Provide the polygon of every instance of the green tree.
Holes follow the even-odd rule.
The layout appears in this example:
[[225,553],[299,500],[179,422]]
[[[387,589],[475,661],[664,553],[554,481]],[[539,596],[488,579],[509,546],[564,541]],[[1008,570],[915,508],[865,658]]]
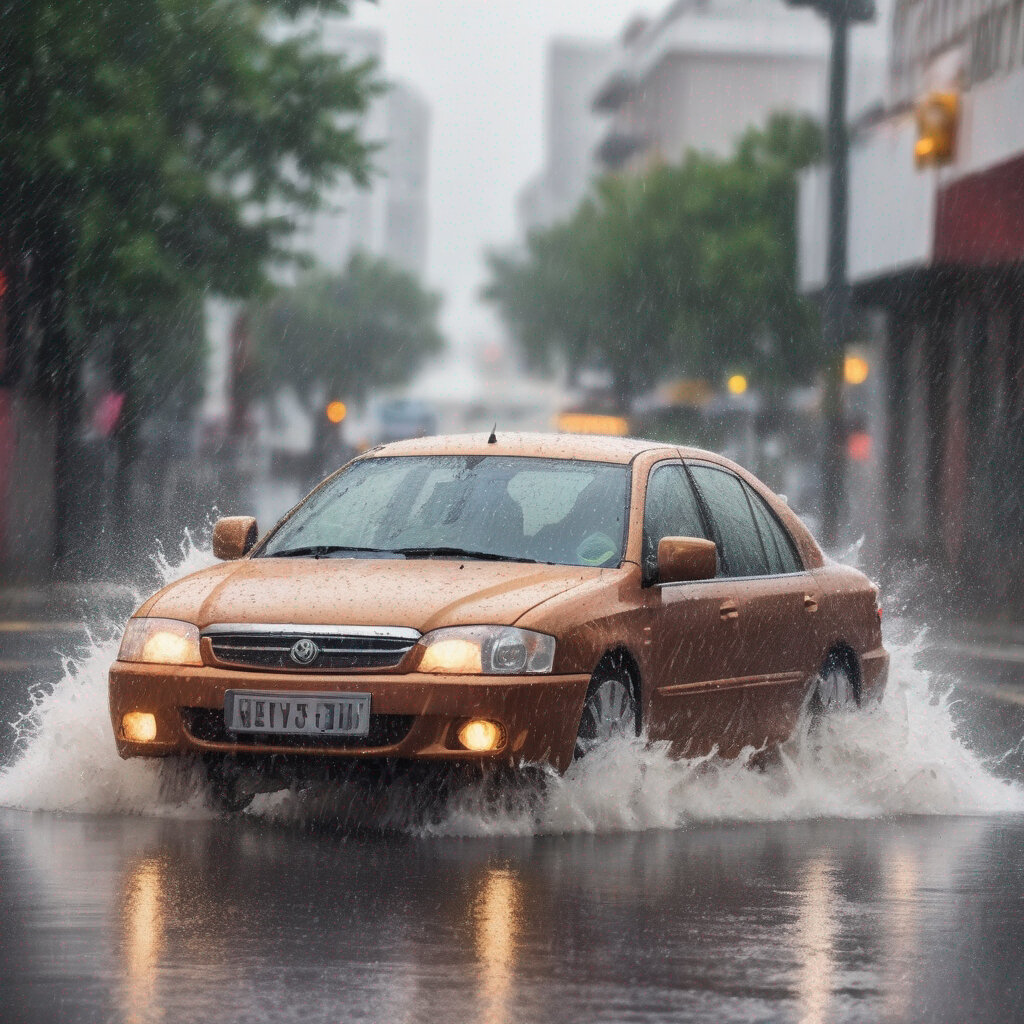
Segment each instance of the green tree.
[[626,402],[667,374],[681,372],[714,379],[733,369],[744,369],[769,387],[808,379],[817,366],[817,333],[814,308],[795,291],[795,172],[820,154],[819,130],[809,121],[778,115],[763,129],[747,132],[729,159],[691,153],[680,166],[658,165],[640,177],[605,178],[569,221],[531,234],[523,254],[492,253],[486,296],[495,302],[532,363],[546,366],[557,352],[571,367],[596,364],[612,372],[618,394]]
[[57,421],[58,516],[71,513],[68,487],[79,408],[78,382],[83,356],[96,339],[110,337],[111,368],[125,381],[142,379],[136,364],[154,358],[151,349],[186,334],[147,329],[155,321],[170,323],[189,314],[204,293],[246,297],[264,288],[267,265],[289,258],[286,245],[293,221],[279,211],[315,208],[324,185],[343,173],[365,183],[370,156],[353,123],[374,88],[368,65],[349,66],[317,50],[314,34],[297,30],[295,20],[313,9],[327,15],[346,12],[348,0],[0,0],[0,251],[10,287],[7,355],[3,383],[23,382],[52,399]]
[[357,252],[341,276],[311,274],[292,289],[283,290],[250,311],[255,352],[249,388],[272,399],[281,388],[291,388],[303,404],[315,425],[314,452],[322,454],[331,429],[323,410],[326,400],[363,401],[370,387],[384,387],[407,381],[428,357],[439,352],[444,344],[437,323],[440,297],[424,289],[414,276],[383,259]]

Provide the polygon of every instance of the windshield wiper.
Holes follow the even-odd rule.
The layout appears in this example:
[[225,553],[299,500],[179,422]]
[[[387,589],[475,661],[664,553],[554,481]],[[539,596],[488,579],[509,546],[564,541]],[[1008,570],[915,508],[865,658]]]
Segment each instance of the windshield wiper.
[[334,554],[347,552],[372,554],[393,555],[401,553],[387,549],[341,545],[313,545],[285,549],[280,551],[274,551],[267,553],[264,557],[302,557],[323,558]]
[[530,563],[535,564],[544,564],[535,559],[518,556],[471,550],[458,547],[439,546],[437,547],[408,547],[395,549],[396,553],[411,557],[450,556],[469,558],[473,559]]
[[409,547],[390,549],[341,545],[310,545],[269,552],[263,557],[310,557],[316,559],[329,557],[333,555],[348,553],[394,556],[402,556],[408,558],[443,556],[463,557],[472,559],[547,564],[535,559],[447,546],[429,547]]

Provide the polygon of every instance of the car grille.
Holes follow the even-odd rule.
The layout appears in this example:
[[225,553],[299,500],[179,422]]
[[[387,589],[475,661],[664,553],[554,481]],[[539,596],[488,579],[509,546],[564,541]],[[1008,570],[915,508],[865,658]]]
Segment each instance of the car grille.
[[218,708],[185,707],[180,709],[183,723],[188,733],[198,741],[235,744],[239,747],[264,746],[306,748],[367,748],[391,746],[400,742],[407,736],[412,726],[415,715],[371,714],[368,734],[364,736],[340,736],[245,734],[229,733],[226,728],[223,710]]
[[[206,633],[217,663],[238,667],[255,669],[322,672],[394,667],[416,643],[415,637],[407,635],[367,635],[339,633],[303,632],[297,630],[285,632],[224,632]],[[313,641],[318,651],[311,661],[297,660],[292,656],[293,646],[300,640]]]

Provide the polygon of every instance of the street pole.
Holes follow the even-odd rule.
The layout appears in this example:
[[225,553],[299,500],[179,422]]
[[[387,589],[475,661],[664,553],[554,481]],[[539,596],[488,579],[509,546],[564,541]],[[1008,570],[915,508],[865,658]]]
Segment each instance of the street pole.
[[845,344],[847,340],[850,294],[847,271],[848,205],[848,142],[846,120],[849,27],[852,23],[872,21],[875,15],[874,0],[785,0],[791,6],[812,8],[828,20],[831,31],[831,43],[827,123],[827,152],[829,163],[829,201],[826,282],[823,293],[822,323],[825,364],[823,411],[825,423],[825,443],[822,462],[822,541],[827,548],[834,548],[838,543],[840,526],[845,507],[846,442],[843,401]]
[[847,279],[848,196],[848,142],[846,126],[846,109],[849,15],[847,4],[841,1],[829,7],[828,13],[831,30],[831,42],[827,134],[829,166],[829,204],[826,284],[823,295],[822,323],[825,354],[825,384],[823,402],[826,434],[822,473],[822,540],[826,547],[834,548],[838,544],[840,525],[845,505],[846,442],[843,403],[843,377],[849,306],[849,287]]

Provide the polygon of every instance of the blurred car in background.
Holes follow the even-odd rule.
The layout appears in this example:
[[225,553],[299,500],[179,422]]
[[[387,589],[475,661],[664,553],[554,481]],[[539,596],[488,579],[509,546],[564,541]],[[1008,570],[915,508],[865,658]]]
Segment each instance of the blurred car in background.
[[397,398],[383,401],[376,408],[376,443],[382,443],[428,436],[437,432],[437,414],[427,402],[411,398]]

